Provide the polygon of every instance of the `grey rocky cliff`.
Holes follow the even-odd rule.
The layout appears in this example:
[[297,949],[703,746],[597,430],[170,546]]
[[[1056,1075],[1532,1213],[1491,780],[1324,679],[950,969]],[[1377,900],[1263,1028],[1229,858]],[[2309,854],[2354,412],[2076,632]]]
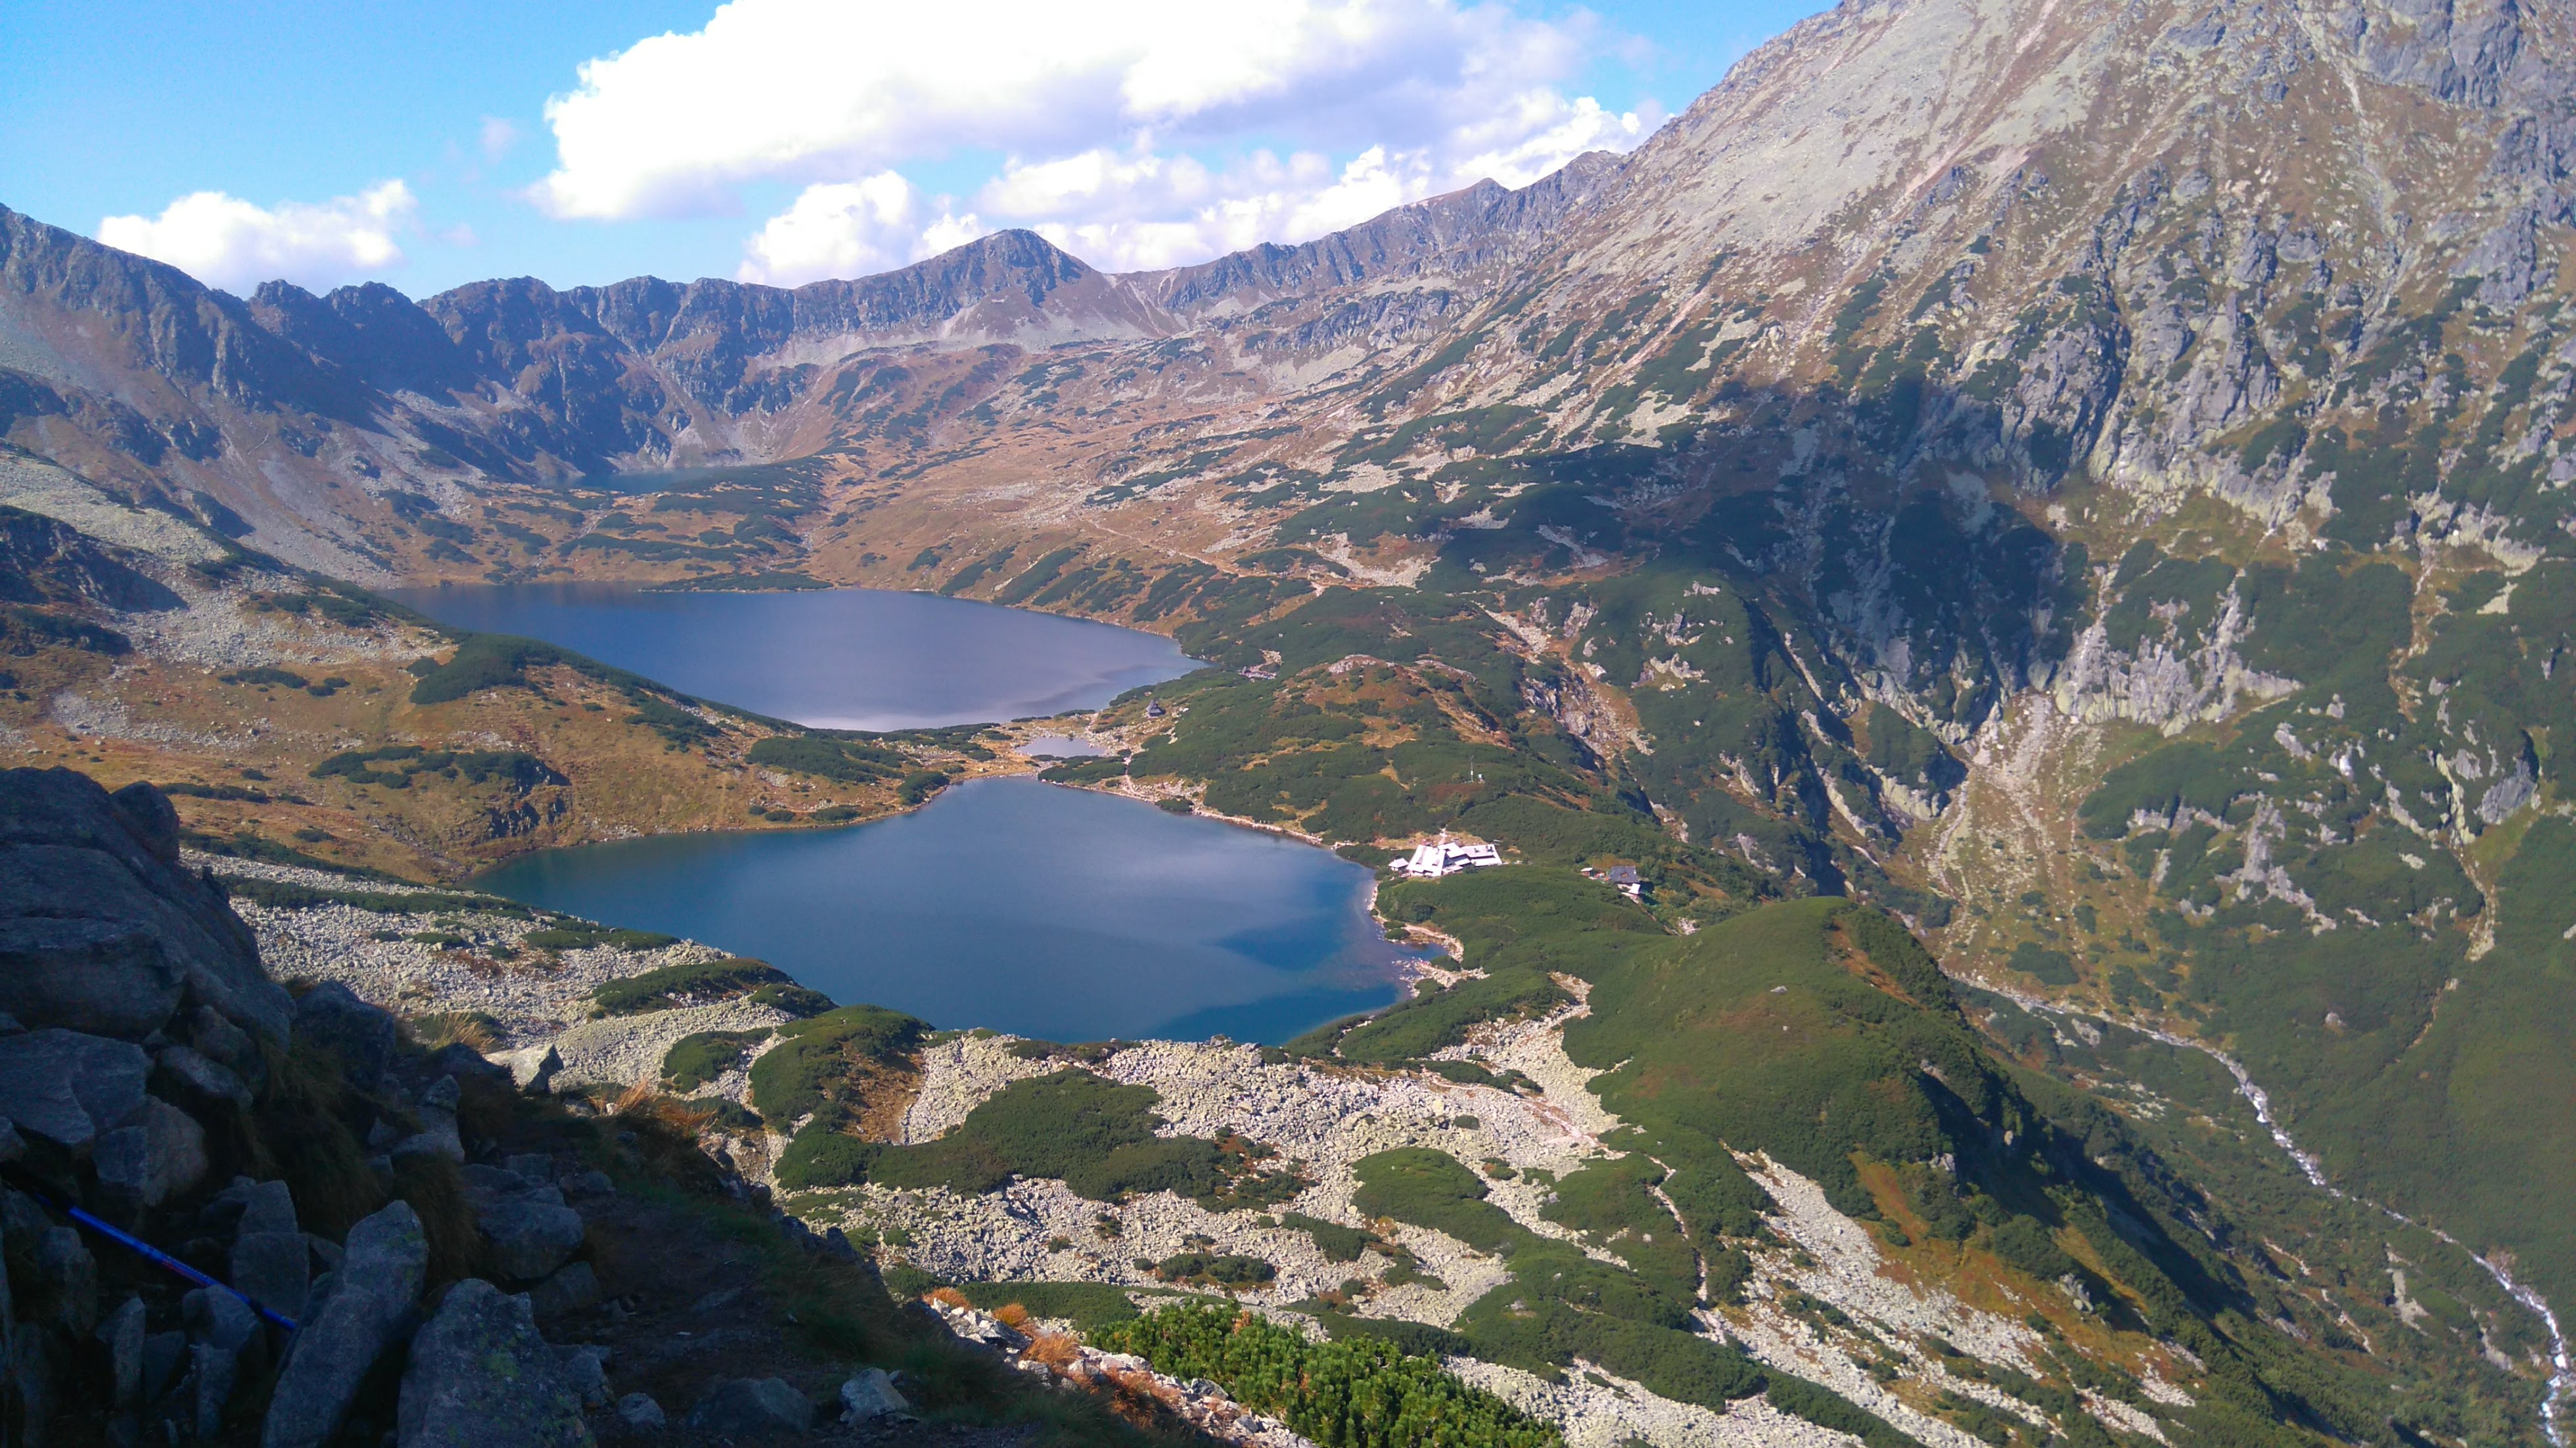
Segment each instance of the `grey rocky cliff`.
[[211,1007],[232,1023],[275,1042],[286,1039],[291,1013],[289,997],[261,969],[252,937],[213,887],[179,865],[176,816],[164,798],[147,786],[131,787],[114,797],[86,776],[59,769],[0,772],[0,1008],[29,1023],[40,1020],[99,1035],[138,1040],[165,1025],[184,1008]]

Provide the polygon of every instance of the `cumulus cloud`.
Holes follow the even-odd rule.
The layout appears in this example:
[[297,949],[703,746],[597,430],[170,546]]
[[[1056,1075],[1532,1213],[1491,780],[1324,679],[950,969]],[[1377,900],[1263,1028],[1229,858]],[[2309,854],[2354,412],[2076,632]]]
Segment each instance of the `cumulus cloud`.
[[788,180],[806,189],[746,245],[745,275],[804,277],[830,257],[910,259],[938,219],[885,179],[922,163],[991,152],[1004,159],[972,202],[977,217],[1079,241],[1088,260],[1119,268],[1188,261],[1261,240],[1301,240],[1399,203],[1486,177],[1521,185],[1588,148],[1634,146],[1658,116],[1617,113],[1559,89],[1597,41],[1590,18],[1530,19],[1499,3],[1463,6],[1444,0],[1246,0],[1218,12],[1172,0],[1085,6],[1057,0],[989,0],[971,16],[888,0],[731,0],[696,33],[658,35],[581,66],[577,88],[546,104],[557,165],[529,194],[553,216],[601,219],[733,213],[747,184]]
[[975,216],[955,216],[943,198],[936,206],[899,173],[889,170],[856,182],[816,184],[805,189],[788,210],[773,218],[747,243],[739,274],[742,280],[789,286],[828,277],[853,277],[887,269],[957,246],[983,233]]
[[1095,150],[1043,163],[1012,162],[976,196],[978,212],[998,224],[1025,225],[1105,270],[1144,270],[1186,264],[1268,241],[1294,244],[1361,223],[1390,209],[1487,178],[1514,188],[1535,181],[1589,150],[1629,150],[1652,128],[1638,113],[1611,114],[1589,97],[1571,101],[1542,89],[1522,95],[1504,112],[1478,117],[1428,145],[1402,149],[1372,145],[1338,167],[1317,152],[1297,152],[1283,159],[1264,151],[1220,172],[1185,156]]
[[317,204],[285,203],[268,209],[217,191],[195,192],[172,201],[158,217],[130,215],[104,217],[96,235],[102,243],[172,264],[211,286],[244,292],[262,281],[280,278],[317,289],[384,272],[404,261],[398,235],[418,229],[418,203],[406,184],[398,179],[385,181],[361,193]]
[[546,104],[559,161],[534,194],[556,216],[610,218],[723,210],[738,184],[755,179],[839,180],[961,147],[1026,155],[1068,155],[1113,136],[1222,137],[1284,126],[1323,142],[1413,144],[1522,87],[1563,74],[1580,56],[1578,28],[1520,18],[1494,6],[1461,9],[1442,0],[1247,0],[1218,12],[1181,0],[1130,0],[1104,7],[1045,0],[988,0],[969,14],[897,0],[732,0],[695,34],[662,34],[580,67],[578,88]]

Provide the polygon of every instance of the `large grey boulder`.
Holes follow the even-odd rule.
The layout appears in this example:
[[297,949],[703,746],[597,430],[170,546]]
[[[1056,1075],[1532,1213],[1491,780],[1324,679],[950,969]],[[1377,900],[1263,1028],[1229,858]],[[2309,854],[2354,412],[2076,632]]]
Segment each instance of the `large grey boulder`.
[[88,776],[61,768],[0,770],[0,1009],[32,1027],[54,1026],[134,1040],[166,1025],[185,1000],[212,1006],[235,1022],[275,1039],[285,1039],[291,1007],[287,996],[262,970],[252,934],[213,886],[179,864],[176,813],[150,785],[132,785],[112,796]]
[[286,1353],[262,1433],[262,1448],[319,1448],[339,1432],[367,1374],[395,1343],[422,1287],[428,1250],[422,1224],[410,1204],[398,1200],[353,1226],[347,1234],[339,1267],[315,1287],[299,1331]]
[[633,1392],[617,1400],[616,1407],[620,1423],[629,1433],[640,1434],[658,1433],[665,1428],[667,1420],[664,1411],[652,1397],[642,1392]]
[[530,1289],[532,1305],[540,1320],[545,1321],[588,1310],[599,1303],[603,1294],[594,1269],[588,1262],[573,1261]]
[[866,1368],[843,1383],[838,1393],[842,1409],[841,1421],[846,1425],[867,1422],[893,1415],[909,1413],[911,1405],[893,1383],[891,1375],[881,1368]]
[[250,1208],[242,1214],[228,1251],[229,1281],[237,1290],[271,1312],[300,1321],[308,1301],[313,1253],[305,1234],[298,1230],[284,1182],[265,1182],[254,1189]]
[[559,1186],[532,1182],[512,1171],[477,1164],[464,1168],[468,1194],[496,1270],[515,1281],[545,1278],[564,1266],[584,1242],[585,1228],[582,1217],[565,1203]]
[[361,999],[346,985],[337,981],[319,984],[294,1001],[292,1037],[299,1044],[309,1043],[339,1057],[346,1079],[362,1088],[373,1088],[382,1076],[395,1045],[396,1025],[393,1015]]
[[468,1278],[449,1291],[436,1316],[414,1337],[401,1387],[398,1411],[398,1448],[567,1448],[593,1443],[577,1389],[565,1381],[555,1352],[539,1335],[526,1297],[506,1295],[486,1281]]
[[112,1214],[129,1216],[196,1188],[210,1168],[203,1127],[189,1114],[157,1098],[147,1098],[137,1123],[101,1135],[92,1152],[102,1206]]
[[[0,1110],[20,1132],[43,1138],[76,1152],[86,1152],[102,1135],[138,1120],[143,1110],[150,1060],[140,1048],[123,1041],[66,1029],[50,1028],[0,1037]],[[0,960],[0,975],[6,975],[7,964]]]
[[255,1103],[250,1088],[236,1071],[189,1045],[172,1045],[161,1050],[156,1057],[157,1079],[163,1083],[161,1089],[179,1099],[192,1102],[202,1109],[224,1107],[246,1114]]
[[803,1393],[779,1377],[764,1379],[735,1378],[718,1384],[689,1414],[685,1423],[691,1430],[737,1436],[756,1436],[805,1431],[813,1419],[813,1404]]

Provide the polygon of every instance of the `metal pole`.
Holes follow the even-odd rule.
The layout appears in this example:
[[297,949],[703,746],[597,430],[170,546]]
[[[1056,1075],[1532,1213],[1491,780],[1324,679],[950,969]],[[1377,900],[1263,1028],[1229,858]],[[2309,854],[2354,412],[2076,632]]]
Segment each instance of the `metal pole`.
[[188,1281],[229,1294],[242,1302],[261,1318],[291,1334],[300,1331],[297,1323],[270,1309],[235,1288],[212,1277],[83,1210],[33,1188],[14,1172],[12,1184],[43,1204],[65,1213],[73,1220]]

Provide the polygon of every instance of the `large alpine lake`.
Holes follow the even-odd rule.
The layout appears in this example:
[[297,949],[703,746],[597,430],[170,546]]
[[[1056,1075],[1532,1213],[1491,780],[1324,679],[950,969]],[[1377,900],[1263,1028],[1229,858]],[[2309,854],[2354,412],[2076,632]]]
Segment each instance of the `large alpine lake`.
[[[1272,1043],[1397,998],[1397,952],[1367,912],[1371,872],[1300,843],[1093,792],[1004,777],[963,783],[909,815],[838,829],[676,835],[541,852],[490,870],[475,883],[514,899],[627,927],[664,931],[772,962],[839,1001],[884,1004],[946,1027],[979,1026],[1062,1041],[1223,1036]],[[1192,666],[1167,640],[1129,630],[911,593],[668,594],[597,585],[406,590],[401,600],[455,626],[544,638],[701,696],[816,725],[888,729],[1003,720],[1097,706],[1129,688],[1173,677]]]
[[913,814],[844,829],[746,834],[668,836],[539,853],[501,866],[475,882],[501,895],[605,921],[688,936],[771,962],[839,1001],[888,1005],[946,1027],[980,1026],[1056,1040],[1228,1037],[1276,1044],[1322,1022],[1393,1001],[1393,952],[1364,908],[1369,873],[1316,848],[1207,820],[1172,816],[1134,801],[1010,777],[964,783]]

